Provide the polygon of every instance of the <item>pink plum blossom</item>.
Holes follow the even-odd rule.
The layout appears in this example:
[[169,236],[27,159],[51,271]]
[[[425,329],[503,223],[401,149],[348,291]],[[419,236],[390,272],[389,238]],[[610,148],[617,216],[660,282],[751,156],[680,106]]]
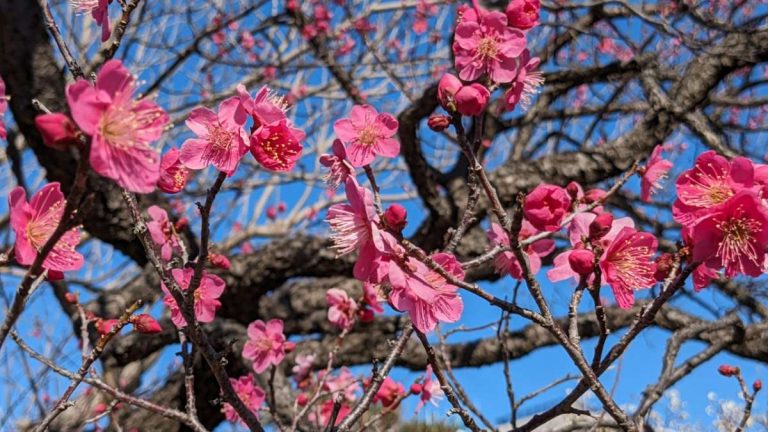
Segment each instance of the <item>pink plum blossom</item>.
[[286,343],[286,338],[283,332],[284,325],[282,320],[278,319],[272,319],[266,323],[261,320],[257,320],[249,324],[247,332],[248,336],[248,340],[245,344],[243,350],[243,357],[252,362],[252,366],[255,372],[260,373],[264,371],[271,365],[279,365],[285,357]]
[[81,13],[91,12],[91,14],[95,21],[101,28],[101,43],[106,41],[111,37],[111,32],[109,20],[108,7],[112,0],[70,0],[72,5],[76,12]]
[[561,187],[544,183],[539,185],[526,196],[523,207],[523,211],[526,219],[536,228],[543,231],[558,231],[561,227],[561,223],[571,208],[571,198],[567,191]]
[[384,378],[378,392],[374,395],[373,402],[380,402],[383,408],[391,408],[397,399],[405,395],[405,390],[403,384],[396,381],[388,376]]
[[199,107],[190,112],[186,124],[198,137],[187,139],[182,145],[179,157],[180,161],[187,167],[191,169],[203,169],[210,165],[231,176],[235,171],[241,158],[248,150],[247,137],[242,127],[245,122],[245,117],[237,114],[241,99],[232,97],[220,103],[218,114],[205,107]]
[[[553,239],[540,239],[525,247],[524,251],[528,258],[531,273],[535,275],[541,268],[541,258],[550,254],[554,250],[555,246]],[[496,271],[500,274],[508,274],[518,280],[522,280],[523,276],[522,269],[517,259],[512,251],[502,251],[496,256],[495,261]],[[487,234],[491,243],[497,246],[510,247],[510,240],[508,235],[500,225],[493,223]],[[523,220],[519,236],[520,241],[524,240],[538,232],[527,220]]]
[[[259,409],[266,399],[266,394],[262,388],[257,385],[250,374],[239,377],[238,379],[230,378],[230,382],[237,395],[248,409],[256,415]],[[233,423],[242,422],[234,407],[227,403],[222,404],[222,411],[228,421]]]
[[455,97],[457,111],[461,114],[467,116],[476,116],[480,114],[484,111],[490,97],[490,92],[486,87],[478,83],[471,83],[470,85],[464,86],[456,92]]
[[67,115],[60,113],[39,114],[35,119],[35,124],[42,137],[44,144],[47,146],[60,151],[65,151],[69,146],[78,143],[77,131],[76,127]]
[[660,181],[666,178],[667,174],[672,167],[672,162],[662,158],[661,153],[664,147],[658,144],[654,149],[645,166],[642,172],[641,183],[641,199],[645,202],[650,202],[652,193],[661,188]]
[[330,190],[336,190],[339,185],[345,182],[348,177],[354,173],[354,169],[351,164],[347,161],[346,150],[341,140],[335,139],[332,145],[332,154],[325,154],[321,155],[319,162],[329,170],[324,179]]
[[160,175],[159,171],[160,153],[150,145],[159,138],[169,120],[167,114],[154,102],[147,100],[133,100],[133,94],[136,89],[134,79],[119,60],[109,60],[102,66],[97,75],[95,87],[88,81],[81,79],[67,86],[66,92],[68,103],[75,121],[83,132],[92,137],[89,162],[94,171],[103,176],[114,180],[122,187],[132,192],[148,193],[154,190]]
[[536,70],[540,62],[539,58],[535,57],[531,58],[527,48],[522,53],[518,60],[518,65],[517,74],[511,83],[509,88],[505,94],[505,108],[512,111],[519,102],[524,110],[530,105],[532,98],[539,90],[544,81],[543,77],[540,72]]
[[444,393],[439,382],[432,377],[433,372],[431,365],[428,365],[426,369],[425,376],[421,384],[420,400],[417,405],[416,412],[418,413],[427,402],[431,403],[435,406],[437,406],[439,400],[443,399]]
[[346,291],[336,288],[331,288],[326,293],[326,301],[329,306],[328,313],[328,320],[336,326],[342,329],[348,329],[352,327],[358,307],[354,299],[350,298]]
[[[438,322],[455,322],[460,319],[463,309],[463,302],[457,291],[458,287],[450,283],[442,276],[420,261],[409,257],[403,264],[404,268],[394,265],[390,266],[388,280],[392,288],[389,294],[389,301],[395,309],[408,313],[416,329],[424,333],[428,332],[434,329]],[[458,279],[463,280],[464,273],[458,260],[452,255],[448,253],[437,253],[430,257],[447,272]]]
[[[218,299],[222,294],[225,288],[225,282],[219,277],[204,271],[201,280],[199,287],[194,291],[194,304],[193,309],[196,320],[201,323],[208,323],[214,321],[216,310],[222,305]],[[165,294],[163,302],[171,311],[171,318],[174,324],[179,328],[184,328],[187,324],[175,299],[171,294],[168,288],[164,283],[160,286]],[[177,268],[170,271],[172,276],[180,288],[184,291],[188,289],[194,274],[194,269],[190,268],[181,269]]]
[[398,121],[391,115],[387,113],[378,113],[376,109],[369,105],[355,105],[352,109],[348,118],[337,120],[334,124],[334,131],[341,140],[347,144],[347,156],[352,166],[361,167],[372,163],[377,155],[390,158],[396,157],[400,151],[400,143],[393,137],[396,133],[398,128]]
[[522,30],[527,30],[539,24],[540,0],[511,0],[507,6],[505,11],[509,26],[515,28]]
[[[57,181],[47,184],[34,195],[28,203],[23,187],[17,187],[12,190],[9,195],[10,224],[16,235],[14,250],[16,259],[19,264],[26,266],[33,264],[39,252],[47,242],[58,226],[64,213],[66,200],[60,189],[60,185]],[[84,263],[84,257],[75,250],[80,240],[79,229],[75,228],[66,232],[47,255],[41,266],[50,271],[58,272],[71,271],[80,269]]]
[[465,81],[474,81],[487,74],[495,83],[506,83],[512,81],[517,74],[517,64],[516,59],[526,47],[525,35],[518,30],[507,27],[507,17],[501,12],[494,11],[480,16],[478,21],[474,21],[462,19],[456,27],[453,49],[456,66],[460,78]]
[[634,291],[638,289],[649,288],[656,283],[654,276],[656,265],[653,259],[658,243],[656,237],[649,233],[641,232],[627,227],[622,229],[606,250],[600,260],[600,267],[602,271],[604,280],[609,284],[612,289],[618,305],[621,309],[630,309],[634,303]]
[[166,261],[170,260],[174,251],[180,250],[179,241],[172,223],[170,221],[167,212],[160,207],[155,205],[148,208],[148,213],[152,219],[147,222],[147,227],[155,244],[160,247],[161,254],[161,258]]
[[185,188],[189,175],[188,169],[184,166],[180,160],[180,152],[177,148],[172,148],[163,155],[160,164],[160,177],[157,184],[158,188],[167,193],[177,193]]

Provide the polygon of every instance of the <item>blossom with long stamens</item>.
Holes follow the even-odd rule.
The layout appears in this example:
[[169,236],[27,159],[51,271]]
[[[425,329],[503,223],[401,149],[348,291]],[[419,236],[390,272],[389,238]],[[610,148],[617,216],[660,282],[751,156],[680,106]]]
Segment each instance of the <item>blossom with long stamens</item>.
[[526,45],[525,36],[521,31],[507,27],[507,18],[502,12],[494,11],[484,14],[480,14],[478,21],[470,20],[462,20],[456,27],[453,49],[455,57],[455,65],[461,79],[467,81],[474,81],[486,74],[496,83],[506,83],[512,81],[517,74],[517,57],[521,55]]
[[518,59],[518,67],[517,74],[513,81],[510,83],[510,87],[505,94],[505,109],[512,110],[520,103],[523,109],[527,109],[531,102],[532,97],[538,93],[544,82],[541,72],[537,70],[540,62],[539,58],[530,56],[529,50],[526,48]]
[[700,220],[694,226],[686,228],[689,232],[683,237],[688,238],[693,249],[693,260],[725,269],[726,276],[730,278],[740,274],[756,277],[763,273],[768,242],[768,211],[752,191],[742,191],[732,198],[727,203]]
[[114,180],[122,187],[132,192],[147,193],[154,191],[160,175],[160,153],[151,144],[159,138],[169,120],[165,111],[153,102],[145,99],[135,100],[132,96],[136,89],[134,78],[119,60],[109,60],[102,66],[97,75],[95,86],[83,79],[67,86],[66,93],[68,102],[73,118],[82,131],[92,137],[89,161],[94,171],[103,176]]
[[702,216],[712,211],[735,195],[739,191],[752,188],[754,184],[754,165],[749,159],[741,157],[729,161],[724,157],[713,151],[708,151],[703,153],[696,159],[694,167],[681,174],[676,183],[677,191],[677,200],[674,202],[672,212],[674,220],[686,226],[693,225]]
[[[60,223],[66,204],[66,200],[60,189],[59,183],[53,182],[46,185],[41,189],[27,202],[23,187],[15,187],[9,195],[10,224],[15,233],[16,237],[14,248],[16,260],[22,265],[31,265],[35,260],[39,252],[47,242]],[[42,266],[50,271],[62,272],[80,269],[84,263],[84,257],[75,250],[80,240],[80,231],[76,228],[68,231],[62,236],[44,260]]]
[[353,167],[359,167],[367,165],[374,161],[377,155],[390,158],[398,156],[400,149],[400,143],[392,137],[396,134],[399,125],[397,120],[391,115],[387,113],[380,113],[370,105],[355,105],[352,109],[348,118],[337,120],[334,124],[334,131],[341,140],[347,144],[347,157]]
[[325,154],[321,155],[319,162],[329,170],[324,179],[330,190],[336,190],[339,185],[346,181],[349,176],[354,173],[354,167],[347,161],[346,150],[341,140],[335,139],[332,145],[332,154]]
[[248,139],[242,127],[245,122],[245,117],[238,114],[240,99],[236,97],[231,97],[220,103],[218,113],[204,107],[199,107],[190,112],[186,124],[198,137],[187,139],[182,145],[179,158],[184,165],[191,169],[202,169],[212,165],[221,171],[230,176],[235,172],[240,160],[248,150]]
[[90,12],[96,22],[101,28],[101,41],[104,42],[110,38],[111,34],[111,30],[109,20],[108,7],[112,2],[112,0],[70,0],[70,3],[77,13],[85,13]]
[[634,303],[634,291],[638,289],[649,288],[656,283],[654,276],[656,265],[652,257],[656,252],[658,244],[656,237],[649,233],[637,231],[633,228],[625,227],[618,234],[605,251],[599,263],[604,279],[611,287],[619,307],[625,309],[631,308]]
[[189,176],[189,170],[184,166],[180,160],[180,152],[177,148],[172,148],[162,156],[160,167],[160,177],[157,184],[159,189],[167,193],[178,193],[185,187]]

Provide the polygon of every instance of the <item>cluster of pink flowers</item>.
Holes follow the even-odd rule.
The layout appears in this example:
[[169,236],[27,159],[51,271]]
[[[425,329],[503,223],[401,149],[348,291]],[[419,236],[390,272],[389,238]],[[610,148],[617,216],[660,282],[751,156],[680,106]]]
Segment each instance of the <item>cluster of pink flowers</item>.
[[768,190],[768,165],[754,163],[748,158],[740,157],[729,160],[709,150],[698,157],[693,167],[680,175],[676,182],[677,198],[673,206],[673,218],[683,226],[683,239],[692,249],[692,260],[700,265],[695,271],[694,284],[697,289],[703,288],[715,277],[720,269],[724,269],[727,277],[731,278],[740,274],[755,277],[766,271],[766,245],[768,241],[768,211],[764,199]]

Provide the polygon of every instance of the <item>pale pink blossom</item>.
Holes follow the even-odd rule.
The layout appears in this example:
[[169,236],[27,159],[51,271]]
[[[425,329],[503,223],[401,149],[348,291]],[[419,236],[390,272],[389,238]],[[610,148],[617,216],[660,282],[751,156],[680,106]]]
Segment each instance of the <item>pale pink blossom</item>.
[[[199,287],[195,290],[193,297],[194,304],[193,309],[196,320],[201,323],[208,323],[214,320],[216,311],[221,305],[219,298],[222,294],[225,288],[225,282],[219,277],[204,271],[201,280]],[[175,299],[171,294],[168,288],[162,282],[161,287],[165,295],[163,302],[171,310],[171,318],[174,324],[179,328],[184,328],[187,324]],[[188,289],[194,274],[194,269],[190,268],[181,269],[177,268],[170,271],[172,276],[183,292]]]
[[444,396],[444,392],[441,387],[439,381],[432,378],[432,366],[428,365],[426,369],[425,376],[421,384],[420,400],[419,401],[416,408],[417,414],[428,401],[436,407],[438,403]]
[[326,301],[329,306],[328,313],[328,320],[336,326],[342,329],[348,329],[352,327],[358,307],[354,299],[350,298],[346,291],[336,288],[331,288],[326,293]]
[[155,244],[160,247],[161,254],[161,258],[166,261],[170,260],[174,251],[180,251],[180,246],[179,241],[172,223],[170,221],[167,212],[160,207],[155,205],[148,208],[147,211],[151,218],[147,223],[147,227]]
[[[405,268],[401,268],[397,265],[390,265],[388,279],[391,286],[389,297],[390,302],[395,309],[408,313],[416,329],[425,333],[434,329],[438,322],[455,322],[459,320],[463,311],[463,302],[457,291],[458,287],[448,282],[445,278],[422,262],[410,257],[402,264]],[[458,260],[452,255],[448,253],[437,253],[430,256],[435,263],[439,265],[449,274],[460,280],[464,279],[464,273]]]
[[[258,416],[258,410],[264,402],[266,398],[266,394],[262,388],[257,385],[250,374],[239,377],[238,379],[230,378],[230,382],[237,395],[248,409],[253,413]],[[222,411],[228,421],[233,423],[242,422],[234,407],[227,403],[222,404]]]
[[359,167],[367,165],[374,161],[377,155],[390,158],[398,156],[400,149],[400,143],[393,136],[397,133],[398,121],[391,115],[387,113],[378,113],[376,109],[369,105],[355,105],[352,109],[348,118],[337,120],[334,124],[334,130],[340,139],[347,144],[347,155],[350,163],[355,167]]
[[205,107],[199,107],[190,112],[186,124],[198,137],[187,139],[182,145],[179,158],[184,165],[191,169],[203,169],[210,165],[231,176],[235,172],[240,160],[248,150],[248,139],[242,127],[247,119],[237,111],[240,105],[240,99],[236,97],[230,97],[219,104],[218,114]]
[[[35,260],[39,252],[47,242],[60,223],[66,204],[66,200],[60,189],[59,183],[53,182],[46,185],[41,189],[27,203],[25,191],[22,187],[16,187],[9,193],[9,202],[10,224],[16,236],[14,249],[17,262],[25,266],[31,265]],[[80,240],[79,229],[75,228],[66,232],[47,255],[41,266],[49,271],[58,272],[71,271],[80,269],[84,263],[84,257],[75,250]]]
[[88,81],[81,79],[67,86],[66,92],[68,103],[75,121],[82,131],[92,137],[90,153],[90,165],[98,174],[114,180],[122,187],[132,192],[148,193],[154,190],[160,174],[159,170],[160,156],[158,150],[152,147],[151,143],[159,139],[168,121],[168,116],[157,104],[148,100],[133,100],[133,94],[136,89],[134,79],[119,60],[109,60],[102,66],[97,75],[95,87]]
[[295,359],[295,364],[292,369],[293,378],[299,388],[304,388],[304,382],[305,384],[310,377],[316,354],[298,354]]
[[453,49],[456,67],[462,80],[473,81],[487,74],[495,83],[506,83],[512,81],[517,74],[517,63],[516,59],[526,47],[525,35],[518,30],[507,27],[507,17],[501,12],[494,11],[479,16],[479,21],[474,21],[462,19],[456,27]]
[[671,162],[662,158],[661,153],[664,147],[658,144],[652,152],[645,166],[642,171],[641,184],[641,199],[645,202],[651,202],[651,196],[654,192],[662,187],[660,183],[666,177],[668,172],[673,166]]
[[255,372],[260,373],[264,371],[271,365],[279,365],[285,357],[286,342],[286,338],[283,332],[284,325],[282,320],[278,319],[272,319],[266,323],[261,320],[257,320],[249,324],[247,332],[248,336],[248,340],[245,344],[242,352],[243,357],[252,362],[252,366]]
[[101,41],[104,42],[110,38],[111,32],[109,20],[108,7],[112,2],[112,0],[70,0],[71,3],[76,12],[81,13],[90,12],[95,21],[101,28]]

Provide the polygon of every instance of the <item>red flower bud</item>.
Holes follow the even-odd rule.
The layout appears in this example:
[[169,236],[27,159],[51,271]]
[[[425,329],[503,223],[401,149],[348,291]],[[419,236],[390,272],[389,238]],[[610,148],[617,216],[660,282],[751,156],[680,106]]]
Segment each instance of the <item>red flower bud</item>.
[[359,318],[360,322],[365,323],[369,323],[373,321],[375,316],[373,311],[369,309],[365,308],[359,311]]
[[451,122],[451,118],[446,115],[442,115],[434,114],[428,118],[428,122],[427,123],[429,128],[434,131],[440,132],[446,129],[450,126]]
[[297,405],[303,407],[307,405],[309,399],[307,395],[304,393],[300,393],[297,399]]
[[183,230],[188,226],[189,222],[187,218],[186,217],[182,217],[176,222],[174,226],[177,232],[179,232]]
[[77,144],[78,140],[77,135],[77,130],[72,122],[67,115],[61,113],[39,114],[35,119],[35,124],[40,132],[45,145],[57,150],[63,151],[72,145]]
[[277,217],[277,209],[274,207],[270,206],[266,211],[266,216],[271,220],[275,220]]
[[667,278],[671,270],[674,263],[674,258],[672,254],[668,253],[663,253],[655,259],[656,265],[656,272],[654,273],[654,277],[657,281],[661,282]]
[[294,342],[288,341],[284,343],[284,350],[286,353],[290,353],[295,350],[296,346],[296,343]]
[[413,394],[417,395],[421,393],[422,389],[422,385],[417,383],[413,383],[410,388],[410,392]]
[[758,379],[754,381],[752,386],[753,390],[755,393],[761,390],[762,388],[762,381],[759,379]]
[[486,87],[478,83],[472,83],[472,84],[462,87],[455,95],[457,111],[463,115],[468,116],[476,116],[483,112],[487,104],[490,97],[490,92]]
[[605,236],[610,230],[614,219],[611,213],[602,213],[595,218],[592,222],[589,227],[589,238],[592,240],[598,240]]
[[134,325],[134,330],[139,333],[146,334],[156,334],[162,332],[162,328],[159,324],[151,315],[147,314],[139,314],[131,317],[130,322]]
[[287,207],[286,203],[281,201],[281,202],[278,203],[277,209],[279,213],[282,213],[286,211]]
[[65,293],[65,298],[68,303],[72,304],[76,304],[79,302],[78,295],[74,293],[70,292],[66,292],[68,293]]
[[450,74],[445,74],[440,80],[438,86],[438,98],[443,108],[450,112],[456,111],[456,106],[455,95],[463,86],[462,82],[456,77]]
[[48,270],[47,273],[46,280],[50,281],[51,282],[60,281],[64,279],[64,273],[60,271],[52,270]]
[[383,216],[384,220],[388,227],[395,231],[400,232],[406,226],[407,222],[407,212],[404,207],[398,204],[393,204],[388,207]]
[[566,186],[566,190],[573,201],[575,201],[580,198],[583,194],[583,190],[581,186],[577,183],[573,181],[572,181]]
[[728,377],[734,376],[740,372],[739,368],[730,365],[724,364],[718,368],[718,372],[722,375]]
[[230,270],[231,264],[227,257],[223,255],[211,252],[209,252],[209,256],[208,258],[210,263],[214,266],[221,269],[226,270]]
[[571,269],[580,275],[585,276],[591,274],[594,269],[595,254],[590,250],[586,249],[575,249],[569,254],[568,259]]
[[93,410],[93,414],[95,415],[99,415],[104,413],[107,409],[107,404],[103,403],[99,403],[94,406]]
[[113,328],[119,324],[119,319],[104,319],[98,318],[95,325],[97,332],[101,335],[105,335],[111,332]]

